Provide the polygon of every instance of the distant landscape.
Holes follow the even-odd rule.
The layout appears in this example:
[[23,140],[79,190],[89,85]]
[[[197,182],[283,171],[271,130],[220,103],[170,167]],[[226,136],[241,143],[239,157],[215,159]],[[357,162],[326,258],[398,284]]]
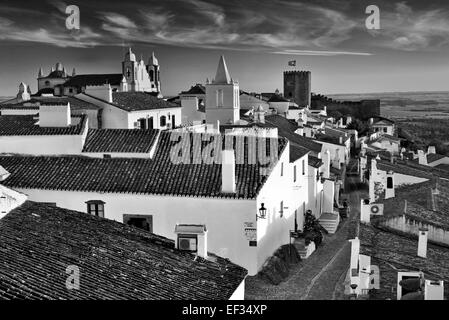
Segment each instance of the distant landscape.
[[411,141],[406,147],[414,149],[426,149],[428,145],[435,145],[438,153],[449,155],[449,92],[407,92],[403,93],[388,93],[360,94],[328,95],[337,100],[381,99],[381,115],[396,121],[398,128],[398,132],[399,136]]

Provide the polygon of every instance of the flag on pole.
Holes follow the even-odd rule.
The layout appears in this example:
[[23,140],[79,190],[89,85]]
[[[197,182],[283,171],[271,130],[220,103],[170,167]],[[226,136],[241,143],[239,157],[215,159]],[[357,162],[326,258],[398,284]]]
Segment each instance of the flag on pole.
[[296,60],[291,60],[293,61],[288,61],[288,65],[291,66],[296,66]]

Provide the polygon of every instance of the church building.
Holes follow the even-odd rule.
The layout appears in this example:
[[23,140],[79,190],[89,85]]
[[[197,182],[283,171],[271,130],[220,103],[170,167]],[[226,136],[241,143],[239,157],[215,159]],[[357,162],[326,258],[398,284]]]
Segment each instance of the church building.
[[85,92],[87,86],[100,86],[108,83],[114,91],[125,92],[150,92],[161,99],[160,68],[158,61],[153,52],[146,66],[142,58],[138,61],[135,56],[130,47],[122,63],[122,73],[110,74],[85,74],[77,75],[74,67],[71,76],[67,73],[65,67],[59,62],[52,68],[50,73],[46,77],[41,67],[38,76],[38,90],[37,95],[48,94],[52,94],[56,96],[72,96]]

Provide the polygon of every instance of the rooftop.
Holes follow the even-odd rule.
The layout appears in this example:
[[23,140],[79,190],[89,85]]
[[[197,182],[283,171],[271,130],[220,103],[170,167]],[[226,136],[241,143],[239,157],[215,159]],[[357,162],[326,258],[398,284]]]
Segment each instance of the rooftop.
[[134,111],[155,109],[170,108],[178,108],[181,106],[178,104],[166,101],[163,99],[158,98],[149,93],[143,92],[113,92],[113,104],[126,111]]
[[[229,299],[246,275],[247,271],[225,259],[212,255],[213,259],[204,259],[187,252],[180,251],[174,248],[174,241],[148,232],[113,221],[78,212],[33,202],[27,201],[0,220],[0,299],[149,299],[153,300],[162,299]],[[66,290],[66,269],[70,264],[80,267],[82,290]]]
[[191,87],[190,89],[186,91],[182,91],[180,94],[184,95],[193,94],[205,94],[206,92],[206,90],[204,86],[200,84],[196,84],[196,85]]
[[96,110],[101,109],[101,107],[85,101],[79,99],[75,97],[60,97],[54,96],[56,97],[40,96],[33,96],[30,100],[19,103],[10,104],[6,104],[0,105],[0,109],[32,109],[39,110],[39,106],[42,104],[65,104],[70,103],[71,110],[83,110],[87,109],[92,110]]
[[[113,158],[109,159],[78,156],[0,156],[0,164],[12,174],[2,183],[12,188],[59,190],[145,194],[160,194],[174,196],[210,197],[249,199],[255,199],[266,180],[269,173],[286,146],[286,140],[264,138],[263,141],[267,144],[266,151],[270,152],[269,143],[277,143],[278,149],[278,155],[274,156],[266,165],[249,159],[250,151],[256,151],[256,156],[258,148],[248,148],[248,137],[243,137],[244,152],[241,161],[236,155],[236,193],[222,193],[221,188],[222,184],[220,159],[221,155],[218,151],[215,155],[218,163],[208,164],[197,160],[197,155],[215,139],[222,139],[222,148],[226,140],[222,136],[208,134],[210,141],[203,141],[200,149],[190,150],[189,155],[182,156],[178,151],[179,156],[190,163],[175,163],[170,159],[180,142],[172,137],[172,132],[161,132],[158,145],[155,154],[152,159],[134,158]],[[178,133],[178,138],[182,137],[190,146],[194,146],[194,137],[201,141],[201,135],[197,133]],[[235,149],[237,142],[235,136],[232,140]]]
[[449,172],[442,170],[438,168],[419,164],[414,161],[405,160],[401,160],[397,159],[395,163],[388,162],[383,160],[381,161],[377,161],[377,168],[384,171],[392,171],[396,173],[423,178],[430,179],[434,177],[439,177],[449,179]]
[[140,130],[118,129],[89,129],[87,137],[82,152],[86,152],[103,153],[107,152],[120,153],[149,153],[159,133],[159,130]]
[[41,127],[37,124],[39,120],[35,115],[0,115],[0,136],[4,136],[45,135],[78,135],[82,133],[87,121],[87,115],[72,115],[72,120],[76,124],[66,127]]
[[427,162],[430,164],[431,163],[447,157],[446,155],[436,154],[428,154],[427,157]]
[[284,117],[279,115],[266,115],[265,118],[265,122],[278,128],[278,135],[287,139],[291,142],[291,145],[296,145],[307,149],[316,153],[321,152],[322,146],[318,143],[312,139],[299,135],[294,132],[298,129],[298,125],[293,121],[291,121]]
[[116,85],[116,86],[120,85],[123,76],[120,72],[120,74],[91,74],[77,75],[71,78],[63,84],[67,87],[74,87],[93,86],[97,86],[105,84]]
[[[436,245],[432,243],[428,243],[427,252],[427,258],[422,258],[417,256],[418,236],[413,236],[388,228],[359,223],[358,235],[360,239],[360,253],[372,257],[371,263],[378,266],[380,270],[381,284],[380,290],[371,290],[370,294],[370,298],[375,299],[396,299],[396,293],[391,290],[397,287],[397,276],[399,271],[420,271],[424,272],[425,277],[432,280],[442,280],[447,283],[449,280],[449,251],[447,247]],[[447,300],[447,289],[445,296]]]

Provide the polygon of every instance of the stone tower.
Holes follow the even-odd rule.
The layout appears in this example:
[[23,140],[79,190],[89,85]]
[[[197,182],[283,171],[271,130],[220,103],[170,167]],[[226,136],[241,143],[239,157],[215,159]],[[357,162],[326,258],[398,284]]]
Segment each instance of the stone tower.
[[215,78],[210,83],[206,83],[206,122],[215,126],[218,120],[220,124],[235,124],[239,122],[240,118],[240,110],[239,87],[238,83],[231,78],[223,55],[221,56],[218,65]]
[[161,92],[160,71],[160,67],[157,59],[154,54],[154,52],[152,52],[152,54],[150,58],[147,66],[147,70],[150,78],[151,83],[152,91],[160,93]]
[[284,98],[291,99],[301,107],[311,106],[311,71],[284,71]]

